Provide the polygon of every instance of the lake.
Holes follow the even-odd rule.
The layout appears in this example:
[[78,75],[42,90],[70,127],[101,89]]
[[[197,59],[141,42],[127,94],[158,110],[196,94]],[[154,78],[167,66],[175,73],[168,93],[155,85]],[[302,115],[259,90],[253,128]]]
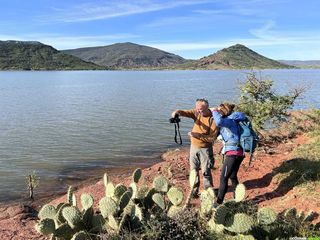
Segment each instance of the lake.
[[[37,196],[49,192],[64,191],[68,184],[72,184],[88,178],[101,177],[97,172],[101,173],[109,168],[124,166],[146,165],[159,160],[160,155],[168,149],[178,147],[173,141],[174,129],[168,122],[171,112],[176,109],[193,109],[195,99],[206,97],[212,106],[227,100],[237,100],[239,93],[237,86],[238,80],[244,80],[248,71],[38,71],[7,71],[0,74],[0,203],[23,198],[27,195],[25,176],[35,170],[40,178],[40,185],[36,192]],[[290,88],[303,85],[308,88],[304,98],[298,101],[295,108],[320,107],[320,70],[265,70],[258,73],[275,81],[275,88],[280,92],[285,92]],[[187,134],[193,123],[188,119],[182,119],[181,130],[184,140],[184,146],[188,146]]]

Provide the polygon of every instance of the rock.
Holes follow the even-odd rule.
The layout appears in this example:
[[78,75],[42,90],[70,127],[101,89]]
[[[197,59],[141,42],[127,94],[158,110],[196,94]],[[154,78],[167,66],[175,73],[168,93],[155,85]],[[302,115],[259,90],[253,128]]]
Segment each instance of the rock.
[[6,211],[9,215],[11,217],[13,217],[19,214],[24,213],[25,209],[25,208],[22,204],[18,204],[18,205],[8,207]]

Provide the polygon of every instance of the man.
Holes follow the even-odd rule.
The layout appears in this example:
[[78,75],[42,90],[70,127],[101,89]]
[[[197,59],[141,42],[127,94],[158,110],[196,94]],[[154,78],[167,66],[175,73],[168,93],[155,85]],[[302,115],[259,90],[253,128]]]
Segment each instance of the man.
[[187,134],[191,137],[190,155],[189,160],[190,166],[190,170],[196,169],[197,173],[197,180],[195,186],[193,190],[193,197],[198,197],[199,191],[200,182],[199,175],[199,169],[201,168],[203,176],[204,182],[204,188],[206,189],[213,186],[211,171],[214,164],[213,149],[212,145],[218,134],[218,130],[214,121],[213,122],[212,113],[209,108],[209,102],[205,99],[197,99],[195,109],[189,110],[177,110],[172,113],[173,118],[179,116],[191,118],[194,120],[193,130]]

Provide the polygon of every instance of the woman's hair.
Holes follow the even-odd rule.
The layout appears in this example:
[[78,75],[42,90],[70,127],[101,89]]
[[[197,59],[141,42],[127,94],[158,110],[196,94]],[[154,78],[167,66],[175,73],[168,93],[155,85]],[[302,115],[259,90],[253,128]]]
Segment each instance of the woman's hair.
[[229,116],[233,111],[235,107],[235,104],[228,103],[226,102],[227,103],[222,103],[219,105],[219,109],[223,116]]

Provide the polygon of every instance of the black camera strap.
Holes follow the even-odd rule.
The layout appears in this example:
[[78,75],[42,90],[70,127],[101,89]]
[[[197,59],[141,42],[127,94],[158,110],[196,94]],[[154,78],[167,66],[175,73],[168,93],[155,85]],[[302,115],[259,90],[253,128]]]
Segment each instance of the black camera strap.
[[[175,128],[175,135],[174,139],[177,144],[182,145],[182,140],[180,132],[179,122],[175,122],[174,124]],[[178,143],[177,139],[177,135],[179,135],[179,137],[180,141]]]

